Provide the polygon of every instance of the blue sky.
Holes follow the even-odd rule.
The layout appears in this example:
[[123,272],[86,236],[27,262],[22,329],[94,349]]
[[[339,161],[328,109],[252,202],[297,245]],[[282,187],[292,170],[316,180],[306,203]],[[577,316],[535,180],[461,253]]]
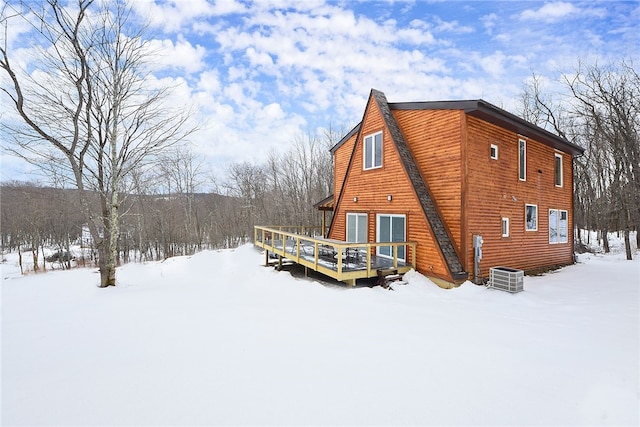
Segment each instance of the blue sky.
[[[640,59],[640,2],[608,1],[554,2],[412,1],[278,1],[136,0],[133,4],[135,11],[150,22],[149,38],[158,51],[155,74],[177,86],[174,102],[194,106],[200,131],[191,138],[194,150],[220,178],[230,162],[260,162],[270,150],[286,150],[296,138],[329,127],[349,129],[361,119],[370,88],[382,90],[392,102],[482,98],[515,113],[524,83],[535,71],[551,85],[565,73],[570,73],[580,61],[591,63],[632,59],[637,69]],[[19,179],[26,169],[18,161],[3,154],[1,180]],[[9,28],[9,46],[20,47],[20,39],[29,32],[18,24]]]

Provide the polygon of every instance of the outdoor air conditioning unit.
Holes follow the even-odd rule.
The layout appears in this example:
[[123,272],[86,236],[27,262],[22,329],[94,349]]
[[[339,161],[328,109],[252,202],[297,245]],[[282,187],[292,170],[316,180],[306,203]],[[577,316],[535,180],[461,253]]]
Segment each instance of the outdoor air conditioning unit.
[[490,278],[488,283],[488,287],[506,291],[512,293],[516,293],[524,290],[523,284],[524,272],[521,270],[500,266],[498,267],[490,267]]

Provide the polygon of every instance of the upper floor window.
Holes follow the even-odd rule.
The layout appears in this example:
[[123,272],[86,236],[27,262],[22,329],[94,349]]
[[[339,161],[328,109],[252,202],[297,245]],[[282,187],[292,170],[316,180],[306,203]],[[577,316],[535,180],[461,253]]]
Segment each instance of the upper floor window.
[[498,146],[494,144],[491,144],[490,147],[490,158],[493,159],[497,160],[498,158]]
[[562,155],[556,153],[554,158],[555,166],[554,170],[555,182],[555,186],[558,187],[562,187],[563,185],[563,159]]
[[526,141],[522,139],[519,139],[518,148],[518,155],[519,165],[518,163],[519,179],[525,181],[526,179]]
[[535,205],[525,204],[525,231],[537,231],[538,227],[538,207],[539,206]]
[[374,134],[366,136],[364,139],[364,162],[363,162],[365,170],[370,169],[382,167],[382,131]]

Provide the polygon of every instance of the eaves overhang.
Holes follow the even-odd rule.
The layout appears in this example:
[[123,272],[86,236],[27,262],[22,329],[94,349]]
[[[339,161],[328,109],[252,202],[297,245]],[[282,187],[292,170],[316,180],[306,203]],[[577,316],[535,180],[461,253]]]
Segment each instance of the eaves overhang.
[[391,110],[462,110],[468,115],[496,125],[503,128],[514,132],[526,138],[531,138],[555,149],[576,156],[582,155],[585,149],[573,143],[521,118],[486,101],[481,99],[477,100],[441,101],[389,103]]
[[354,135],[359,131],[361,124],[362,123],[359,123],[350,131],[339,141],[330,149],[331,154],[333,155],[338,148],[339,148]]
[[480,119],[512,131],[522,136],[531,138],[555,149],[564,152],[572,154],[572,156],[578,156],[583,154],[584,148],[572,143],[567,140],[521,118],[513,114],[499,108],[483,100],[479,100],[476,107],[469,110],[464,110],[466,114]]

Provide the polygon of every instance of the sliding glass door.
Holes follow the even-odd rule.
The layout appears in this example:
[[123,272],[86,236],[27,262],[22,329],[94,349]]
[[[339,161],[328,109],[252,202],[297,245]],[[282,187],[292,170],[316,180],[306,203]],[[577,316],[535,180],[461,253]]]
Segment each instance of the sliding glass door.
[[[377,214],[377,242],[401,242],[406,241],[406,219],[405,215],[385,214]],[[387,257],[393,257],[393,246],[380,246],[377,251],[377,255]],[[406,247],[401,245],[398,249],[398,259],[404,261],[406,256]]]

